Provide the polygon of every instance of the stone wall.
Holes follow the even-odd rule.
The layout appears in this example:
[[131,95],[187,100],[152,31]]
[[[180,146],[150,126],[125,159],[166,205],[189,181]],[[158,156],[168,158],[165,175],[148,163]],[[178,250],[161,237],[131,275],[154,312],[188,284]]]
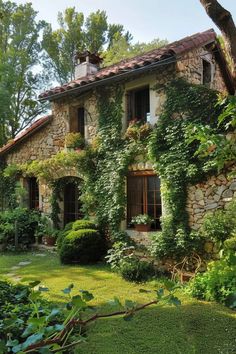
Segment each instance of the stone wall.
[[202,84],[203,80],[203,69],[202,58],[210,62],[212,66],[212,81],[210,85],[210,88],[217,90],[221,92],[228,92],[222,76],[219,66],[214,57],[210,52],[203,48],[199,48],[190,52],[183,57],[177,63],[177,76],[186,78],[190,82],[194,84]]
[[227,173],[222,173],[218,175],[210,177],[207,181],[198,184],[194,186],[189,186],[188,191],[187,210],[189,214],[190,218],[190,225],[192,229],[197,230],[200,228],[203,222],[203,218],[206,213],[217,209],[226,207],[229,202],[236,198],[236,178],[232,179],[227,176]]
[[85,115],[85,140],[90,141],[96,136],[97,128],[98,117],[97,104],[97,100],[94,91],[90,92],[77,97],[58,100],[53,103],[52,111],[56,119],[62,119],[67,122],[67,132],[72,131],[75,124],[75,122],[78,118],[77,111],[79,107],[84,107]]
[[43,127],[37,132],[33,134],[27,138],[21,143],[16,145],[6,156],[6,162],[9,164],[20,164],[28,162],[35,160],[43,160],[51,157],[64,148],[64,139],[66,128],[66,124],[64,120],[60,119],[60,116],[55,119],[55,115],[50,122],[44,127]]

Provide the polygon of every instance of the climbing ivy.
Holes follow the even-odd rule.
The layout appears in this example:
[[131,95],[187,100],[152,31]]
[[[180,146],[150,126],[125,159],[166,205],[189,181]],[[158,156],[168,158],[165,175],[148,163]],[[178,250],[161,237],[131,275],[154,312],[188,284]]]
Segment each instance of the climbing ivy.
[[217,118],[220,113],[220,107],[216,105],[217,99],[217,92],[209,89],[201,85],[195,85],[188,83],[182,79],[172,81],[168,86],[164,87],[166,98],[162,113],[159,119],[156,127],[151,135],[149,142],[149,154],[154,166],[154,168],[161,178],[162,184],[162,194],[165,206],[165,214],[162,218],[162,232],[155,242],[155,251],[158,256],[177,256],[185,252],[188,248],[188,243],[194,241],[190,234],[188,215],[186,210],[187,192],[187,188],[188,184],[194,184],[204,179],[208,173],[213,173],[212,169],[205,170],[203,162],[195,154],[199,144],[195,141],[190,144],[186,136],[186,131],[191,123],[202,123],[207,124],[212,127],[217,128]]
[[18,204],[19,185],[17,182],[19,171],[17,165],[11,165],[7,166],[3,160],[0,164],[0,207],[1,211],[8,209],[13,210]]
[[95,161],[88,169],[87,165],[87,176],[84,183],[84,194],[82,198],[85,203],[92,205],[99,224],[109,231],[112,236],[119,230],[121,222],[124,218],[126,202],[125,183],[125,177],[127,174],[129,165],[133,160],[135,155],[139,149],[139,143],[125,139],[122,133],[122,105],[123,89],[113,87],[109,89],[101,89],[97,92],[98,102],[98,111],[99,115],[98,122],[98,132],[97,145],[95,149],[91,151],[91,148],[87,150],[87,154],[90,154],[90,162]]

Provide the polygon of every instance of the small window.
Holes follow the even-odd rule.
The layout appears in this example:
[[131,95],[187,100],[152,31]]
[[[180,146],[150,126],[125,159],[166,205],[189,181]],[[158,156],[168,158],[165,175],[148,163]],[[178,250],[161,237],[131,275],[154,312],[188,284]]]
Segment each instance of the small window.
[[212,70],[211,63],[206,60],[203,59],[202,62],[203,69],[202,74],[202,83],[205,85],[210,85],[212,81]]
[[70,107],[70,132],[80,132],[83,137],[85,136],[85,112],[84,107]]
[[78,131],[84,138],[85,132],[85,120],[84,107],[80,107],[79,109],[78,107]]
[[127,94],[127,107],[128,121],[130,121],[135,119],[146,122],[147,120],[147,116],[150,112],[150,98],[149,87],[146,87],[141,89],[129,91]]
[[32,177],[28,179],[29,191],[29,208],[32,209],[38,209],[39,207],[39,188],[37,180],[35,177]]
[[162,209],[160,187],[160,180],[158,176],[153,175],[149,176],[148,175],[132,176],[133,175],[127,177],[127,219],[128,227],[132,227],[131,220],[134,216],[141,214],[148,214],[154,220],[152,224],[152,229],[160,229],[160,218],[162,214]]

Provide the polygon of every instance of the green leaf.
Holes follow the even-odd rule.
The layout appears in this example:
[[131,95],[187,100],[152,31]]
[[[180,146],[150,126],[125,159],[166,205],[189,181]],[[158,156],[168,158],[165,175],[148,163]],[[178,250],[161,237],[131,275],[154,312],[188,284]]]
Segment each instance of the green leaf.
[[170,296],[168,303],[175,305],[173,306],[177,306],[181,305],[181,301],[176,297],[172,295],[173,296]]
[[143,288],[139,289],[139,292],[142,293],[150,293],[151,291],[152,290],[141,289]]
[[85,290],[80,290],[81,294],[82,292],[82,297],[84,301],[88,302],[92,300],[93,298],[94,300],[94,298],[93,294]]
[[13,347],[17,345],[18,345],[19,341],[17,340],[13,340],[9,339],[6,344],[8,347]]
[[113,300],[110,300],[109,303],[110,304],[113,306],[117,306],[122,307],[122,305],[120,301],[117,297],[114,297]]
[[161,288],[157,290],[157,298],[160,299],[163,297],[164,293],[164,288]]
[[82,308],[87,307],[85,300],[84,302],[81,296],[80,295],[76,295],[72,297],[72,301],[71,301],[73,306],[77,308]]
[[38,291],[42,292],[46,292],[49,291],[49,288],[45,287],[41,287],[41,285],[38,289]]
[[22,344],[22,349],[26,349],[27,347],[36,343],[43,339],[43,333],[36,333],[28,337],[26,341],[23,343]]
[[29,286],[29,287],[33,288],[40,284],[42,282],[40,280],[36,280],[34,281],[33,281],[28,284]]
[[75,285],[71,284],[66,288],[61,291],[65,294],[70,294],[72,289],[73,289],[74,286]]
[[130,300],[125,300],[125,308],[129,310],[132,309],[134,309],[137,305],[137,303]]

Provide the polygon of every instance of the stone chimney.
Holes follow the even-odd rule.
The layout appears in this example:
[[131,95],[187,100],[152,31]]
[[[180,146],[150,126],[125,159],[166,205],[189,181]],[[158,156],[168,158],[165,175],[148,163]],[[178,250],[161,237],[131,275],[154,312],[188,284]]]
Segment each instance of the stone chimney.
[[99,69],[100,64],[103,60],[99,55],[94,53],[90,53],[89,51],[86,51],[82,53],[77,53],[75,56],[75,79],[78,79],[83,78],[89,75],[96,74]]

